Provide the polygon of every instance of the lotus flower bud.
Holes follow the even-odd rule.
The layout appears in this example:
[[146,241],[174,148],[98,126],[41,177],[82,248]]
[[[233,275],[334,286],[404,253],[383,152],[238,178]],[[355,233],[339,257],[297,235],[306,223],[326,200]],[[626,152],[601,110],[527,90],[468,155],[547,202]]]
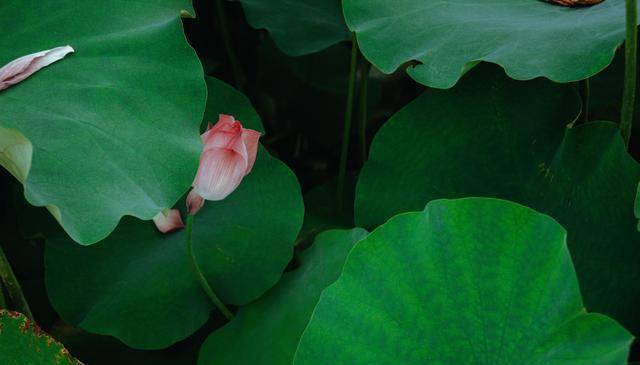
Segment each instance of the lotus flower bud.
[[167,233],[171,231],[179,229],[184,227],[184,224],[181,218],[180,212],[175,209],[165,209],[154,216],[153,220],[158,230],[163,233]]
[[42,68],[47,66],[63,58],[68,54],[74,52],[73,48],[69,46],[63,46],[35,53],[21,57],[0,68],[0,90],[5,89],[22,81]]
[[193,184],[193,188],[187,199],[189,214],[195,214],[202,206],[205,200],[216,201],[224,199],[236,189],[242,180],[251,170],[255,162],[258,148],[260,133],[254,130],[243,128],[241,122],[228,115],[220,115],[218,122],[214,125],[209,124],[207,130],[201,136],[204,146],[200,158],[199,167]]

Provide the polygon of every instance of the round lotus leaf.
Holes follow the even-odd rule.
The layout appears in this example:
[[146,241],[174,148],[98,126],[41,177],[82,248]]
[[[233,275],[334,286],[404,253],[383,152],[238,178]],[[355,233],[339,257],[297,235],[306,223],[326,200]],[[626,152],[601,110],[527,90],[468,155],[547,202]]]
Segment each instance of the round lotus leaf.
[[72,357],[65,347],[39,328],[40,327],[21,313],[0,309],[0,363],[4,365],[82,365],[82,363]]
[[317,52],[350,37],[350,33],[343,18],[341,0],[335,0],[239,0],[242,4],[247,20],[252,27],[259,29],[263,28],[267,29],[280,49],[289,55],[296,56]]
[[137,1],[5,0],[0,13],[0,29],[11,34],[0,38],[0,66],[22,56],[60,46],[71,45],[76,51],[16,85],[0,92],[0,148],[11,147],[7,156],[0,155],[0,162],[23,183],[26,199],[35,206],[47,206],[71,237],[82,244],[90,244],[102,240],[112,231],[123,216],[129,215],[148,220],[164,208],[171,207],[188,188],[196,171],[201,144],[197,133],[205,105],[206,92],[202,69],[196,54],[186,41],[180,16],[182,10],[192,11],[189,0],[145,0]]
[[572,87],[541,80],[519,82],[510,80],[495,68],[482,67],[452,90],[429,90],[392,117],[375,136],[369,159],[360,176],[356,194],[355,215],[357,225],[371,230],[397,213],[417,210],[433,199],[478,196],[503,198],[529,206],[558,220],[568,230],[568,242],[580,282],[587,309],[603,313],[613,317],[635,333],[640,333],[640,313],[637,309],[640,292],[640,234],[637,230],[633,210],[633,202],[640,177],[640,165],[627,153],[617,125],[609,122],[597,122],[568,126],[578,116],[580,105]]
[[298,346],[294,365],[336,364],[365,365],[387,364],[426,365],[453,364],[551,364],[556,365],[625,364],[633,337],[614,320],[599,314],[587,313],[583,307],[577,279],[566,244],[566,232],[555,220],[525,207],[506,201],[484,198],[432,201],[424,211],[398,215],[359,242],[349,254],[341,277],[324,291]]
[[625,0],[607,0],[595,6],[569,8],[538,0],[502,0],[488,1],[466,0],[395,0],[343,0],[345,18],[349,27],[356,35],[363,54],[380,70],[390,73],[406,62],[417,61],[407,70],[411,77],[425,85],[438,88],[450,88],[469,70],[481,61],[491,62],[502,66],[511,78],[526,80],[542,76],[558,82],[569,82],[584,79],[594,75],[611,63],[616,49],[625,39]]
[[350,230],[336,230],[326,231],[318,235],[312,247],[303,252],[300,256],[299,267],[294,271],[286,273],[278,284],[257,301],[240,308],[236,316],[229,324],[211,334],[202,346],[199,358],[198,365],[237,365],[241,364],[264,365],[276,365],[291,364],[298,343],[323,290],[337,279],[340,274],[346,258],[354,244],[368,234],[365,230],[357,228]]
[[[48,237],[45,251],[46,281],[48,294],[55,309],[68,322],[93,333],[112,335],[131,347],[142,349],[164,348],[192,334],[205,323],[214,307],[199,285],[188,257],[185,229],[164,235],[159,233],[152,222],[126,217],[114,232],[105,240],[89,247],[75,245],[65,236]],[[193,231],[194,252],[207,281],[226,304],[243,305],[255,300],[278,281],[291,258],[295,239],[302,224],[303,206],[300,188],[294,174],[282,163],[261,147],[252,171],[226,200],[206,203],[195,217]],[[248,101],[232,88],[220,81],[208,79],[209,95],[230,102],[222,106],[212,101],[207,116],[222,113],[248,118],[255,113]],[[262,130],[260,119],[246,119],[245,127]]]

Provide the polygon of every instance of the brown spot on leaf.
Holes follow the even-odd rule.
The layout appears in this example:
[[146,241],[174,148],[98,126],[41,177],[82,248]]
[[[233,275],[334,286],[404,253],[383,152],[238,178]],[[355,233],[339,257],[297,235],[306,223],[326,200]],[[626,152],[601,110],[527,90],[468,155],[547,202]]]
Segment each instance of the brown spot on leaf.
[[3,310],[3,313],[5,313],[9,315],[10,317],[14,318],[18,318],[22,316],[22,314],[18,312],[13,311]]
[[29,329],[30,327],[31,321],[27,318],[25,317],[21,326],[20,325],[20,330],[23,335],[25,335]]

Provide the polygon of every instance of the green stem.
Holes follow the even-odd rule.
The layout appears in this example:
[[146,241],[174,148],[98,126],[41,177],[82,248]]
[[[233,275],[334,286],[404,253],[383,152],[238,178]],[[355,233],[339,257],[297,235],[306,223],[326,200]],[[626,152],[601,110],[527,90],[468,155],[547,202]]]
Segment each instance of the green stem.
[[4,293],[2,281],[0,281],[0,309],[8,309],[8,308]]
[[31,311],[22,291],[19,283],[0,245],[0,276],[12,302],[17,308],[22,313],[32,320],[34,319]]
[[352,45],[350,67],[350,72],[348,86],[348,90],[345,114],[343,130],[341,150],[338,175],[337,190],[337,207],[338,213],[342,212],[344,203],[346,171],[348,158],[350,134],[354,100],[358,49],[357,41],[354,33],[352,36]]
[[232,44],[225,12],[224,9],[223,0],[216,0],[217,14],[224,45],[230,62],[236,86],[241,92],[245,92],[244,88],[246,80]]
[[232,320],[233,315],[215,293],[208,283],[199,266],[193,250],[192,239],[193,217],[195,216],[189,214],[187,217],[186,229],[187,239],[187,246],[190,259],[195,274],[203,290],[211,300],[213,303],[222,313],[228,320]]
[[636,70],[637,48],[637,0],[626,0],[626,30],[625,53],[625,72],[624,89],[621,116],[621,132],[625,142],[628,147],[632,128],[636,88]]
[[583,104],[583,113],[582,117],[585,124],[589,121],[590,99],[590,79],[588,78],[580,82],[581,96]]
[[371,64],[367,60],[363,58],[361,64],[361,78],[359,86],[359,137],[361,157],[362,163],[364,164],[368,158],[367,149],[367,139],[366,135],[367,121],[368,117],[367,114],[368,80]]

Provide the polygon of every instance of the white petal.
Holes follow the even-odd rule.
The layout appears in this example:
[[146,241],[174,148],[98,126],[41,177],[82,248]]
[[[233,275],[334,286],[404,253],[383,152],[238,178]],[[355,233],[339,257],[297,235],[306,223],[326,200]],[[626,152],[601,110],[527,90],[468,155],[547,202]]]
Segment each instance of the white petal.
[[68,54],[74,52],[73,48],[67,45],[27,55],[17,59],[0,68],[0,91],[20,82],[44,67],[62,59]]

